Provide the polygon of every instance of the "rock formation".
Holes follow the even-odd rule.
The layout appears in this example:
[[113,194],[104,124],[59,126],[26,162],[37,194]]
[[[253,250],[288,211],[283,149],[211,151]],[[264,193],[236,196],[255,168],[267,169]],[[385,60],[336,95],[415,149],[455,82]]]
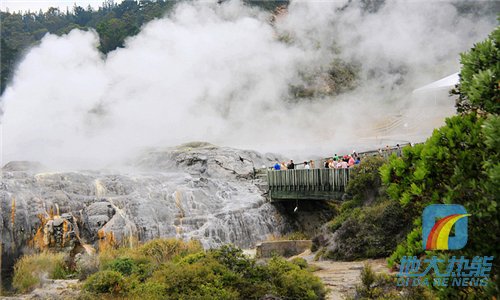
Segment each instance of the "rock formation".
[[37,246],[74,251],[75,247],[89,244],[98,247],[98,240],[111,234],[118,244],[161,237],[176,237],[184,239],[199,239],[206,248],[225,243],[233,243],[241,247],[253,246],[270,234],[278,234],[286,230],[286,223],[273,206],[266,201],[261,188],[264,182],[256,176],[256,170],[263,166],[270,166],[279,158],[272,155],[262,155],[256,152],[239,150],[202,143],[190,143],[178,147],[145,152],[139,157],[130,161],[126,171],[108,171],[42,172],[43,168],[40,164],[24,162],[7,164],[3,169],[0,184],[0,230],[4,266],[11,264],[30,242]]

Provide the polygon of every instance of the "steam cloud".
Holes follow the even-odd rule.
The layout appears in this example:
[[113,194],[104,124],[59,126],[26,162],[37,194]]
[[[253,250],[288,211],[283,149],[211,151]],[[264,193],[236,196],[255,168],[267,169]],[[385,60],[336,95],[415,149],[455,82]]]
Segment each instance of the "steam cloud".
[[[395,136],[406,136],[401,123],[420,134],[428,134],[435,123],[422,124],[417,118],[424,112],[410,92],[415,88],[459,70],[458,55],[486,36],[495,25],[495,20],[486,18],[476,19],[459,17],[455,7],[449,3],[388,1],[378,11],[369,13],[349,1],[317,2],[296,1],[289,5],[287,14],[278,17],[274,24],[269,23],[270,15],[235,1],[220,4],[203,2],[179,5],[173,14],[145,25],[137,36],[127,39],[125,48],[115,50],[105,57],[97,51],[98,37],[95,32],[75,30],[62,37],[47,34],[38,47],[33,48],[19,65],[12,83],[1,99],[5,113],[3,117],[3,161],[20,160],[35,160],[59,167],[99,167],[129,157],[135,152],[149,146],[170,146],[195,140],[209,141],[215,144],[269,151],[331,155],[333,151],[345,150],[352,145],[360,145],[363,137],[378,135],[376,127],[397,115]],[[301,83],[305,74],[324,71],[335,58],[361,66],[356,90],[336,96],[321,97],[308,101],[291,101],[290,85]],[[447,98],[440,109],[441,117],[452,112],[453,101]],[[281,36],[289,36],[289,42],[280,41]]]

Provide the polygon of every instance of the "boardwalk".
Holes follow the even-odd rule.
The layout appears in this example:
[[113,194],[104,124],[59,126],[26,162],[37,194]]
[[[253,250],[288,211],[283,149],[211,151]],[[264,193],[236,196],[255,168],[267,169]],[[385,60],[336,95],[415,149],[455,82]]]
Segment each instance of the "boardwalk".
[[[271,201],[290,200],[341,200],[344,194],[351,175],[349,169],[295,169],[293,170],[267,170],[267,180],[269,191],[269,197]],[[365,157],[372,156],[379,156],[388,159],[391,155],[402,156],[402,146],[411,145],[409,144],[386,147],[382,149],[362,152],[358,153],[362,161]],[[327,158],[316,162],[316,165],[323,165],[324,161],[329,159]]]
[[341,200],[343,194],[349,180],[349,169],[303,169],[299,170],[283,170],[279,171],[271,170],[267,171],[267,175],[269,190],[269,196],[271,201],[282,200]]

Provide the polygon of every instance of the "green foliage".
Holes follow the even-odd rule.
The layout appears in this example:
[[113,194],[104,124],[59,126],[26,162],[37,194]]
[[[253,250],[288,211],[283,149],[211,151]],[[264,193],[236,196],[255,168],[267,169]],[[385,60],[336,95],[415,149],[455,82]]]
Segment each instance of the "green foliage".
[[[382,176],[388,176],[388,172],[381,172],[380,168],[387,161],[383,158],[375,156],[363,159],[362,163],[352,170],[352,177],[346,191],[352,196],[351,200],[343,202],[339,210],[339,214],[327,225],[330,232],[335,232],[334,241],[328,241],[335,246],[329,246],[322,256],[331,259],[351,260],[365,258],[383,257],[389,255],[404,238],[409,229],[408,222],[410,216],[402,208],[400,204],[387,200],[386,190],[381,186]],[[313,240],[315,246],[318,239]]]
[[196,253],[190,254],[184,257],[180,260],[180,263],[192,264],[197,262],[207,257],[205,252],[198,252]]
[[72,11],[63,12],[56,8],[50,8],[45,12],[40,11],[36,13],[30,12],[20,13],[0,12],[0,17],[2,21],[1,32],[1,63],[0,94],[4,91],[6,84],[11,77],[14,65],[26,49],[38,43],[46,33],[61,35],[69,33],[74,28],[86,29],[91,28],[96,29],[100,37],[100,49],[104,54],[123,46],[125,38],[137,34],[141,26],[149,21],[162,16],[173,8],[180,1],[147,1],[127,0],[118,4],[106,3],[96,11],[90,7],[85,8],[75,5]]
[[286,6],[288,5],[290,1],[288,0],[270,0],[266,1],[258,0],[243,0],[243,2],[253,6],[256,6],[266,10],[273,11],[278,8],[282,6]]
[[404,256],[412,256],[416,253],[421,253],[422,249],[422,234],[421,236],[422,229],[421,224],[413,228],[407,235],[406,240],[397,245],[396,249],[391,255],[388,260],[388,266],[392,267]]
[[190,241],[186,243],[180,240],[174,239],[156,239],[147,242],[138,249],[138,252],[142,255],[152,258],[157,263],[166,262],[170,260],[174,257],[179,255],[183,256],[188,254],[193,253],[199,252],[202,248],[201,244],[197,241]]
[[372,284],[374,283],[376,279],[376,275],[369,264],[365,264],[361,272],[360,279],[361,277],[361,282],[364,288],[367,290],[371,289]]
[[[119,47],[123,47],[126,38],[137,34],[142,25],[154,19],[159,18],[172,11],[175,6],[183,0],[155,1],[133,0],[126,0],[119,3],[113,3],[113,1],[106,1],[96,10],[89,6],[85,8],[75,5],[72,11],[61,11],[56,8],[50,8],[45,12],[39,11],[38,13],[30,12],[20,13],[0,12],[0,18],[2,25],[0,29],[1,42],[0,95],[4,90],[6,85],[11,78],[15,64],[27,49],[37,44],[43,37],[47,33],[60,35],[69,33],[73,28],[88,29],[96,29],[100,38],[100,44],[99,48],[103,53],[107,53]],[[259,1],[245,0],[248,5],[257,6],[267,10],[273,10],[280,5],[287,5],[288,1],[277,0],[273,1]]]
[[217,260],[220,263],[226,267],[230,270],[238,273],[247,271],[251,266],[253,262],[244,255],[242,250],[230,244],[228,245],[224,245],[217,249],[211,252],[211,256]]
[[[402,256],[431,255],[435,253],[424,253],[422,245],[421,225],[421,213],[426,206],[436,203],[451,203],[463,205],[470,214],[468,228],[468,243],[463,249],[451,252],[439,252],[445,260],[450,255],[469,257],[486,255],[495,257],[491,273],[492,277],[498,279],[500,241],[498,233],[500,229],[499,191],[500,183],[499,148],[500,150],[500,122],[499,118],[500,104],[498,81],[500,74],[500,55],[499,42],[500,29],[498,26],[486,41],[477,44],[468,52],[462,55],[461,60],[463,65],[460,75],[460,83],[455,93],[459,93],[458,109],[463,114],[446,119],[446,125],[434,131],[432,135],[424,144],[405,148],[403,158],[393,158],[381,168],[382,179],[391,198],[402,204],[413,220],[412,230],[407,236],[406,241],[400,244],[389,260],[390,264],[397,263]],[[492,282],[488,288],[476,287],[435,287],[437,295],[442,298],[466,298],[471,297],[486,298],[498,294],[498,282]]]
[[55,253],[42,252],[42,253],[31,255],[26,255],[17,261],[14,267],[13,287],[19,292],[24,293],[28,292],[40,285],[42,278],[55,279],[64,279],[69,272],[66,267],[64,259],[64,254],[60,253],[54,254]]
[[322,299],[326,292],[319,278],[304,270],[298,265],[290,262],[280,257],[273,257],[269,262],[268,267],[268,271],[271,279],[279,296],[294,299]]
[[396,248],[397,244],[403,240],[408,228],[407,221],[408,217],[400,205],[391,201],[382,201],[374,205],[356,209],[356,213],[349,215],[336,230],[335,248],[324,255],[329,259],[351,260],[365,258],[387,257]]
[[394,277],[386,274],[377,274],[374,272],[369,264],[365,264],[361,272],[360,277],[361,284],[357,285],[355,299],[416,299],[414,300],[434,299],[433,295],[425,289],[421,287],[407,287],[401,288],[396,286],[396,281]]
[[18,55],[18,50],[10,46],[9,45],[3,36],[0,40],[1,51],[0,60],[1,65],[0,72],[0,93],[5,89],[5,84],[10,78],[10,71],[13,67],[15,62]]
[[285,273],[280,277],[274,280],[277,287],[278,294],[284,298],[297,299],[320,299],[324,297],[325,293],[323,285],[320,279],[307,272],[300,270],[292,270]]
[[488,194],[493,195],[494,199],[487,208],[488,211],[493,211],[497,209],[500,193],[500,155],[497,150],[500,149],[500,117],[497,115],[491,115],[484,123],[483,127],[484,141],[489,154],[485,159],[483,166],[486,174],[489,180],[484,183],[484,187]]
[[125,292],[125,282],[123,276],[118,272],[110,270],[105,270],[94,274],[89,277],[86,281],[83,287],[85,291],[90,291],[96,293],[109,293],[116,294]]
[[335,60],[331,62],[327,73],[328,75],[328,79],[331,81],[329,85],[334,88],[327,94],[338,94],[353,89],[357,86],[357,82],[359,75],[361,69],[359,65],[351,63],[347,63],[339,59],[335,59]]
[[358,203],[357,205],[355,200],[351,200],[343,203],[341,206],[340,214],[338,215],[331,221],[327,224],[328,227],[331,232],[334,232],[340,228],[345,221],[349,218],[357,218],[361,212],[362,208],[358,207],[356,207],[360,205]]
[[131,275],[134,269],[134,262],[131,258],[125,257],[123,258],[118,258],[110,262],[108,266],[104,268],[121,273],[123,275]]
[[[303,98],[307,98],[331,95],[335,95],[354,89],[356,85],[360,70],[359,65],[352,63],[346,63],[344,60],[336,59],[331,62],[326,70],[317,70],[310,73],[300,73],[303,84],[290,86],[290,92],[296,99]],[[284,43],[293,43],[293,37],[288,34],[282,34],[277,38]],[[321,85],[317,83],[321,81]]]
[[[122,20],[116,18],[112,18],[102,22],[97,25],[96,29],[99,34],[100,38],[100,45],[99,49],[104,53],[107,53],[117,48],[124,46],[124,41],[127,36],[129,36],[128,24]],[[135,32],[139,29],[134,28],[133,32]]]
[[150,283],[154,282],[161,283],[167,296],[169,295],[168,299],[191,299],[195,298],[202,299],[203,297],[208,298],[212,297],[213,288],[217,287],[221,290],[225,290],[227,294],[237,295],[231,287],[224,286],[225,280],[232,281],[232,277],[228,270],[221,265],[215,260],[211,258],[196,263],[180,265],[173,263],[166,264],[153,274],[151,278],[146,281]]
[[300,269],[306,269],[308,268],[308,264],[306,260],[305,259],[300,257],[296,257],[291,260],[292,263],[298,266],[299,266]]
[[309,236],[303,232],[296,231],[285,235],[280,239],[284,240],[305,240],[309,239]]
[[500,113],[500,90],[498,85],[498,81],[500,77],[500,27],[497,27],[485,41],[475,44],[473,48],[468,52],[462,54],[461,57],[462,68],[460,74],[460,82],[453,93],[459,94],[459,98],[457,102],[457,107],[460,112],[469,112],[477,110],[490,113],[496,114]]
[[340,228],[345,221],[349,218],[357,218],[363,209],[362,206],[373,202],[381,193],[381,175],[379,171],[380,167],[384,164],[385,160],[383,158],[376,156],[366,157],[361,164],[351,170],[352,174],[351,178],[345,191],[353,198],[346,201],[341,204],[338,215],[333,220],[328,223],[328,228],[333,232]]
[[[391,159],[387,165],[382,168],[383,179],[388,186],[388,193],[395,200],[405,206],[405,211],[410,214],[413,220],[413,228],[404,243],[400,244],[389,260],[390,264],[398,262],[402,256],[423,255],[421,217],[421,213],[427,205],[435,203],[453,203],[463,205],[470,214],[468,232],[468,245],[460,251],[454,251],[452,255],[463,255],[467,257],[487,255],[495,255],[494,266],[498,266],[499,241],[496,233],[500,232],[498,202],[498,176],[495,183],[495,174],[498,174],[498,149],[494,140],[498,138],[498,129],[492,129],[498,118],[491,116],[484,118],[473,113],[447,119],[446,126],[434,131],[433,135],[421,146],[406,150],[411,155]],[[439,295],[449,297],[461,297],[472,292],[465,289],[442,289]],[[417,173],[424,172],[425,177]],[[481,293],[476,288],[474,292]],[[496,272],[493,266],[492,273]]]
[[[484,131],[493,133],[491,125],[483,127],[485,119],[472,114],[461,116],[456,116],[446,120],[446,126],[436,130],[424,145],[406,150],[410,155],[399,158],[394,158],[382,168],[383,178],[388,187],[388,192],[391,197],[405,206],[407,211],[416,219],[420,217],[421,213],[426,206],[433,203],[453,203],[462,204],[473,215],[470,219],[468,251],[475,255],[492,253],[498,249],[489,242],[483,241],[491,241],[490,231],[484,228],[499,229],[496,193],[486,187],[498,186],[491,182],[494,177],[494,170],[498,160],[492,164],[484,159],[497,157],[497,150],[489,147],[484,142],[488,140]],[[414,234],[414,238],[407,240],[407,247],[417,250],[421,247],[421,237]],[[423,250],[413,252],[413,254],[421,254]],[[424,172],[426,176],[420,176],[418,172]],[[488,176],[490,169],[492,177]]]
[[203,251],[200,247],[199,243],[171,240],[153,240],[135,249],[125,248],[118,249],[114,252],[105,254],[101,270],[88,278],[83,286],[88,297],[104,297],[116,295],[126,299],[258,299],[266,295],[273,295],[280,297],[298,299],[324,299],[325,290],[320,280],[311,274],[306,261],[300,258],[290,262],[280,258],[273,258],[268,265],[257,265],[255,260],[244,255],[242,250],[232,245],[225,245],[217,249]]
[[362,163],[355,168],[352,169],[352,176],[345,191],[354,197],[354,199],[362,200],[365,202],[372,201],[379,194],[379,190],[381,186],[381,180],[379,170],[381,166],[385,163],[385,159],[377,156],[371,156],[363,159]]
[[154,281],[148,281],[140,285],[131,291],[129,295],[131,299],[152,299],[150,300],[157,299],[165,299],[166,292],[167,286],[162,283]]

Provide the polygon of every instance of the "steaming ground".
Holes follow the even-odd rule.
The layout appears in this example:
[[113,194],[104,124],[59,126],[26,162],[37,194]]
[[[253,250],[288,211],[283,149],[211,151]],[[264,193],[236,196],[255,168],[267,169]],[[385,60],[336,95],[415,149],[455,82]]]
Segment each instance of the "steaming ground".
[[[175,145],[194,140],[204,140],[216,144],[296,155],[313,154],[326,155],[353,147],[369,148],[392,142],[421,140],[453,112],[453,100],[440,93],[411,95],[413,89],[458,71],[458,54],[484,38],[495,25],[495,18],[459,16],[454,6],[448,3],[389,1],[374,13],[363,12],[359,5],[346,1],[324,2],[292,1],[287,13],[278,17],[275,23],[270,22],[270,15],[234,1],[219,4],[205,2],[180,5],[172,15],[145,25],[137,36],[128,39],[125,46],[104,56],[97,50],[98,38],[96,32],[75,30],[62,37],[47,35],[38,46],[30,50],[18,67],[13,80],[1,99],[3,106],[3,161],[20,160],[36,160],[52,166],[78,168],[96,168],[128,158],[145,147]],[[289,86],[298,84],[309,74],[324,71],[335,58],[360,65],[356,90],[336,96],[294,101]]]

